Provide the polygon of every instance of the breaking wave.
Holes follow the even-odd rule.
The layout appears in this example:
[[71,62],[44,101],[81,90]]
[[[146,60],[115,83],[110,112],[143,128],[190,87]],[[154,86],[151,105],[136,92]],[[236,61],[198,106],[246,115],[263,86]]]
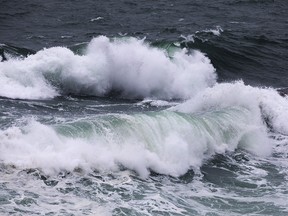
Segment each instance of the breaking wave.
[[80,168],[84,170],[115,171],[122,167],[136,171],[141,177],[148,177],[150,170],[159,173],[177,176],[184,174],[190,169],[198,169],[204,161],[216,154],[241,148],[260,155],[270,154],[271,148],[265,127],[256,121],[251,121],[252,113],[246,108],[231,107],[220,110],[202,113],[187,114],[178,112],[167,111],[151,112],[144,114],[118,114],[100,115],[87,119],[77,120],[52,126],[44,125],[36,121],[29,121],[26,126],[11,127],[1,132],[0,152],[2,162],[15,165],[21,168],[40,168],[46,172],[51,173],[63,170],[72,170]]
[[150,46],[142,40],[131,38],[110,40],[104,36],[100,36],[91,41],[82,55],[73,53],[69,48],[59,47],[54,47],[42,50],[25,58],[10,58],[6,61],[0,63],[0,96],[9,98],[30,99],[46,99],[65,94],[104,96],[108,94],[113,93],[125,98],[146,98],[169,99],[186,99],[207,87],[214,85],[216,81],[216,77],[215,70],[206,56],[197,50],[187,55],[186,49],[179,49],[174,52],[172,56],[165,50]]

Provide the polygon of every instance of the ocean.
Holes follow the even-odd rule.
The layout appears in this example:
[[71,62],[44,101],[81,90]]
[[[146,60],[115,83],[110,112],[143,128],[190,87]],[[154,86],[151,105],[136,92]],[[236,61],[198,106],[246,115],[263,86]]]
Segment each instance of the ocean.
[[208,216],[239,215],[288,215],[288,84],[288,2],[283,0],[232,0],[204,1],[200,0],[158,1],[146,0],[92,1],[58,0],[40,1],[0,0],[0,215],[53,215],[146,216],[151,215],[164,216],[204,215]]

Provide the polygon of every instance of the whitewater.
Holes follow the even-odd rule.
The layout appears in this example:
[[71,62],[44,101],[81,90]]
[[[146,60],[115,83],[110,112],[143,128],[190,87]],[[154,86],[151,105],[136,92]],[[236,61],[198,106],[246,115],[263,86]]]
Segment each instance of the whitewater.
[[[202,205],[207,206],[210,198],[216,202],[223,202],[218,213],[229,214],[224,196],[229,197],[227,202],[243,202],[241,195],[226,188],[222,188],[221,184],[228,184],[225,179],[218,182],[213,169],[219,169],[215,160],[222,155],[225,159],[221,163],[228,162],[227,168],[217,170],[224,176],[234,172],[228,179],[248,193],[245,188],[263,188],[265,196],[264,204],[273,202],[275,212],[288,208],[287,204],[281,200],[286,191],[277,193],[275,200],[265,193],[272,187],[266,178],[271,177],[265,169],[265,163],[281,165],[280,173],[287,169],[287,163],[281,160],[288,154],[286,147],[288,131],[288,101],[273,88],[249,86],[239,79],[233,82],[217,82],[217,74],[209,58],[198,50],[192,50],[173,44],[167,49],[152,45],[143,39],[129,38],[110,38],[100,35],[76,51],[63,47],[54,47],[43,49],[26,57],[6,54],[8,60],[0,62],[1,126],[0,137],[0,158],[3,176],[12,182],[4,184],[12,188],[22,185],[24,189],[20,203],[9,201],[11,196],[9,190],[5,190],[4,201],[12,213],[17,205],[23,205],[25,213],[34,213],[41,209],[49,215],[48,206],[52,204],[44,197],[69,195],[68,211],[64,210],[64,215],[72,212],[83,214],[96,213],[106,215],[122,213],[126,215],[152,215],[159,210],[161,215],[167,213],[175,215],[204,214]],[[176,196],[169,199],[170,186],[191,201],[185,204],[181,197]],[[31,181],[38,185],[42,181],[49,192],[29,186]],[[139,194],[125,202],[125,193],[131,194],[134,189]],[[19,174],[28,184],[22,182],[10,185]],[[158,194],[156,182],[167,185]],[[281,192],[287,183],[276,185]],[[212,175],[212,183],[207,183],[205,179]],[[55,208],[54,214],[61,214],[61,209]],[[187,194],[187,186],[192,187],[191,194]],[[91,192],[85,191],[85,187],[92,187]],[[70,207],[79,202],[80,208]],[[249,205],[257,202],[251,197]],[[140,207],[141,203],[147,207],[145,211]],[[150,201],[149,190],[154,192]],[[63,201],[59,200],[54,204],[58,206]],[[231,166],[236,166],[235,170],[231,171]],[[142,199],[140,193],[147,194]],[[130,212],[128,204],[133,206]],[[142,187],[150,188],[147,192]],[[178,186],[172,186],[175,181]],[[113,203],[108,207],[107,202]]]
[[124,98],[145,98],[149,97],[159,99],[184,99],[189,97],[196,93],[200,90],[215,83],[216,75],[213,67],[210,63],[209,59],[200,52],[196,51],[191,55],[185,55],[186,51],[182,50],[173,54],[173,61],[168,54],[158,49],[150,47],[142,41],[134,38],[121,39],[116,39],[112,43],[107,37],[101,36],[92,40],[81,55],[74,54],[71,50],[63,47],[55,47],[42,50],[34,55],[31,55],[24,59],[12,59],[6,62],[1,62],[1,90],[0,95],[4,97],[23,99],[44,99],[53,98],[62,94],[104,96],[113,91],[118,92]]

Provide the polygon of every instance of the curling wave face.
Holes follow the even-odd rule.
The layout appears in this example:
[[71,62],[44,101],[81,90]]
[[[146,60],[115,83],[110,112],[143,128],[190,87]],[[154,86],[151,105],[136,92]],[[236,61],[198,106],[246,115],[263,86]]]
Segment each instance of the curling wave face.
[[30,99],[46,99],[65,94],[104,96],[112,92],[119,94],[122,98],[143,98],[174,99],[186,99],[207,87],[214,85],[216,81],[216,77],[215,70],[207,57],[199,51],[195,51],[188,55],[185,49],[180,49],[174,53],[172,57],[164,50],[151,47],[142,41],[134,38],[110,41],[107,37],[101,36],[92,40],[88,45],[83,55],[74,54],[71,50],[63,47],[54,47],[40,51],[23,59],[17,59],[13,58],[0,63],[0,96],[9,98]]
[[58,172],[62,170],[72,170],[79,168],[87,171],[92,170],[116,170],[122,166],[135,171],[141,176],[146,178],[149,174],[149,170],[159,173],[177,176],[184,174],[190,169],[194,168],[198,169],[206,159],[217,153],[223,153],[227,151],[233,151],[237,148],[242,148],[261,155],[270,153],[271,149],[265,128],[256,121],[251,121],[251,112],[245,108],[231,107],[211,112],[188,114],[168,111],[150,112],[143,114],[121,114],[99,115],[93,118],[86,119],[49,126],[33,121],[28,122],[26,126],[9,128],[0,132],[1,140],[0,144],[2,161],[7,164],[13,164],[22,168],[38,167],[49,173]]

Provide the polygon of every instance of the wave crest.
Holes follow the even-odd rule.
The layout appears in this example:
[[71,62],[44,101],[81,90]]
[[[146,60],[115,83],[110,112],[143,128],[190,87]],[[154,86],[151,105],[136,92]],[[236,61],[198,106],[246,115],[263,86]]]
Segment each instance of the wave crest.
[[151,47],[143,41],[132,38],[110,41],[107,37],[101,36],[94,39],[89,43],[85,52],[83,55],[74,54],[71,50],[63,47],[54,47],[42,50],[24,59],[11,59],[5,62],[0,62],[0,95],[4,97],[26,99],[42,99],[51,98],[63,94],[87,95],[104,96],[112,92],[115,92],[124,98],[145,98],[170,99],[185,99],[190,97],[199,91],[216,83],[216,78],[215,70],[206,56],[199,51],[195,51],[188,55],[185,49],[180,49],[174,53],[172,58],[163,50]]
[[209,112],[200,114],[187,114],[169,111],[153,112],[142,114],[118,114],[98,116],[73,122],[49,126],[33,121],[22,127],[12,127],[0,132],[0,138],[1,160],[7,164],[13,164],[22,168],[40,168],[46,172],[58,172],[62,170],[72,170],[79,167],[86,171],[94,170],[105,171],[117,170],[119,165],[135,171],[142,177],[147,177],[150,170],[159,173],[175,176],[183,175],[191,168],[199,168],[205,160],[218,153],[225,153],[225,151],[232,151],[240,147],[254,152],[255,148],[263,148],[268,145],[267,135],[265,131],[254,122],[250,122],[251,114],[247,109],[235,108],[228,108],[220,111]]

